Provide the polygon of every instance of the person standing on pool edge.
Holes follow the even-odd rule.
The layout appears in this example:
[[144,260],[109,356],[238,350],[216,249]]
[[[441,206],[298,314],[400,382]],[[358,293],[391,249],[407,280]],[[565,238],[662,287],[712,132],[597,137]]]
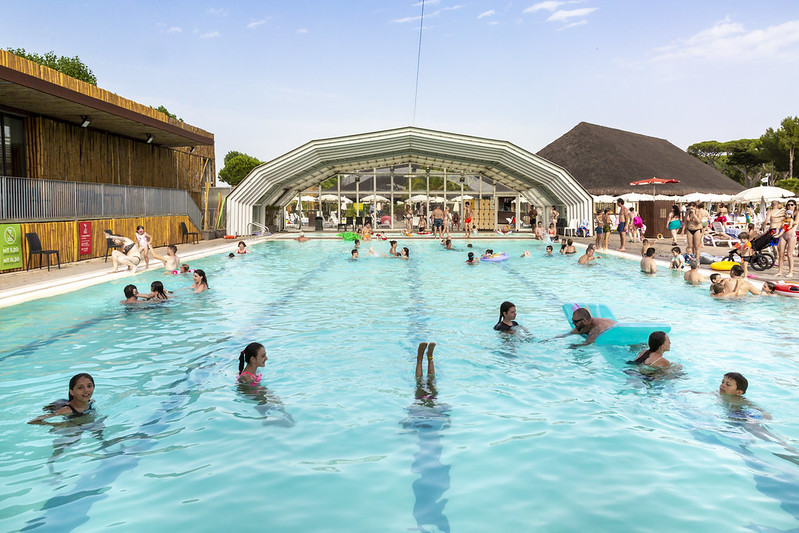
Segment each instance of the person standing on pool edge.
[[621,198],[617,198],[617,206],[619,207],[618,224],[617,230],[618,229],[620,240],[620,246],[616,251],[626,251],[626,230],[629,217],[628,207],[624,206],[624,200]]

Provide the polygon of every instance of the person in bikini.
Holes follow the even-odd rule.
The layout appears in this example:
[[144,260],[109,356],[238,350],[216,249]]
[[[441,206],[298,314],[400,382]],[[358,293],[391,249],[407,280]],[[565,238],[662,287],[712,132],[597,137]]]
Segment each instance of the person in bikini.
[[786,201],[785,216],[778,232],[779,240],[777,255],[778,261],[778,269],[777,276],[782,276],[783,267],[787,260],[788,267],[787,278],[793,277],[794,258],[793,253],[796,247],[797,241],[796,235],[797,223],[797,219],[799,219],[799,213],[797,210],[797,204],[795,200]]
[[128,270],[132,269],[135,273],[137,267],[141,261],[142,257],[139,248],[135,242],[125,237],[116,235],[110,236],[114,243],[122,246],[121,250],[114,249],[111,254],[113,267],[112,273],[118,272],[120,264],[126,266]]
[[248,344],[240,353],[239,358],[239,368],[238,381],[243,384],[258,385],[262,378],[262,374],[258,373],[258,369],[265,367],[265,364],[268,359],[263,345],[256,342]]
[[650,334],[648,341],[649,348],[641,352],[636,359],[628,362],[628,364],[642,365],[659,369],[673,368],[678,369],[681,365],[673,365],[664,357],[664,353],[670,350],[670,340],[667,334],[662,331],[656,331]]
[[686,220],[685,229],[688,233],[688,238],[687,253],[691,254],[695,257],[699,259],[701,250],[703,235],[703,231],[702,220],[696,206],[695,202],[690,202],[686,212]]
[[603,212],[601,220],[602,224],[602,243],[601,250],[608,250],[609,246],[609,240],[611,232],[611,219],[610,210],[606,208]]

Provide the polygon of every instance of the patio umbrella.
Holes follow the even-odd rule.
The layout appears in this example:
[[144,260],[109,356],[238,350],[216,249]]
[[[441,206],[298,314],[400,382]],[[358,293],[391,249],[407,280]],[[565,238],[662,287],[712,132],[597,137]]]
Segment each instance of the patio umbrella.
[[655,186],[658,184],[679,183],[679,180],[671,179],[666,179],[653,177],[648,179],[631,182],[630,181],[630,185],[634,186],[647,185],[653,185],[653,190],[652,195],[655,196]]
[[445,201],[445,200],[443,197],[433,196],[431,197],[430,198],[430,202],[439,203],[441,203]]
[[375,194],[371,195],[370,195],[362,197],[361,200],[363,202],[389,202],[388,198],[378,195],[373,195]]
[[753,202],[763,199],[768,201],[783,198],[787,198],[795,196],[794,192],[779,187],[765,186],[760,187],[756,187],[744,190],[734,196],[729,200],[732,202]]
[[[335,202],[338,200],[338,196],[333,194],[324,194],[319,197],[320,201],[327,202]],[[342,198],[342,202],[344,199],[346,198]]]
[[460,196],[460,195],[451,199],[450,201],[455,202],[460,202],[466,200],[474,200],[473,196],[468,195],[464,195]]
[[595,203],[613,203],[616,201],[616,197],[608,195],[600,195],[596,196],[592,196]]
[[427,201],[428,196],[420,194],[419,195],[415,195],[410,197],[408,201],[411,202],[423,202]]
[[618,197],[622,199],[626,202],[638,202],[648,200],[652,200],[654,196],[650,195],[637,193],[627,193]]

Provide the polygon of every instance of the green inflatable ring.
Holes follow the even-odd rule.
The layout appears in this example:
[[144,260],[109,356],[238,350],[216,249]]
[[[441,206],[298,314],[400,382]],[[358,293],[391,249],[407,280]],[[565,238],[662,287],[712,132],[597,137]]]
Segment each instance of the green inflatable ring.
[[336,236],[340,237],[346,241],[353,241],[359,238],[358,234],[353,232],[343,232],[345,233],[340,233]]

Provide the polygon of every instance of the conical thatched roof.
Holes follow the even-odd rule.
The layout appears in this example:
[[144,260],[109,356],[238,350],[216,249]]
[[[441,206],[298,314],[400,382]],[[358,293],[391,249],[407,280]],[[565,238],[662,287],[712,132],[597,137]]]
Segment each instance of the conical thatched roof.
[[655,177],[677,179],[680,183],[657,186],[657,194],[682,195],[696,192],[726,194],[735,194],[745,187],[665,140],[657,138],[582,122],[571,130],[541,150],[538,155],[564,168],[593,195],[608,194],[617,195],[629,192],[651,193],[653,187],[631,186],[630,182]]

